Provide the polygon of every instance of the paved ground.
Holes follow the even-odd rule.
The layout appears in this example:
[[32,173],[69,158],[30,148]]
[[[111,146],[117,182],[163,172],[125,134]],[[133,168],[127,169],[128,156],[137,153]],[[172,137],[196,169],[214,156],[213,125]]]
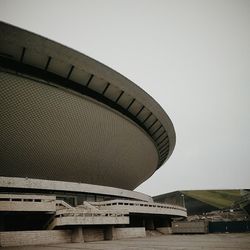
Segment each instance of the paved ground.
[[85,243],[72,243],[55,245],[45,246],[15,247],[11,247],[5,249],[7,250],[77,250],[81,249],[86,250],[123,250],[127,249],[132,250],[155,249],[156,250],[160,249],[173,250],[214,250],[243,250],[250,249],[250,233],[240,234],[218,234],[196,235],[173,235],[144,238],[131,239],[111,241],[104,241]]

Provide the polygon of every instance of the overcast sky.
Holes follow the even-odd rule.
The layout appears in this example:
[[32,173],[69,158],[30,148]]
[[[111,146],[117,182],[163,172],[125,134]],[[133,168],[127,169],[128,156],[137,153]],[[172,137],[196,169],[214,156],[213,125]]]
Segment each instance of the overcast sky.
[[250,0],[237,0],[177,1],[160,0],[142,1],[138,0],[68,1],[35,0],[25,1],[0,0],[0,19],[44,36],[78,50],[116,70],[140,86],[159,102],[171,118],[175,128],[177,140],[176,147],[170,159],[153,176],[140,186],[136,190],[152,195],[178,190],[197,189],[240,188],[250,188]]

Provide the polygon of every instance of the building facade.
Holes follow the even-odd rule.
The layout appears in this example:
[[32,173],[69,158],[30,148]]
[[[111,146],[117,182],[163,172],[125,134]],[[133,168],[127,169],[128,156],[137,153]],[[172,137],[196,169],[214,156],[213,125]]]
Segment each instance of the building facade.
[[1,22],[0,27],[0,132],[0,220],[0,230],[4,233],[13,231],[24,232],[28,230],[50,230],[59,229],[72,231],[71,239],[78,240],[83,237],[82,229],[90,227],[101,229],[106,238],[113,238],[114,228],[149,228],[167,225],[172,216],[186,216],[186,210],[181,207],[154,203],[151,197],[132,190],[151,176],[172,154],[175,144],[175,133],[173,125],[167,114],[156,101],[135,84],[115,71],[87,56],[65,46],[35,34]]

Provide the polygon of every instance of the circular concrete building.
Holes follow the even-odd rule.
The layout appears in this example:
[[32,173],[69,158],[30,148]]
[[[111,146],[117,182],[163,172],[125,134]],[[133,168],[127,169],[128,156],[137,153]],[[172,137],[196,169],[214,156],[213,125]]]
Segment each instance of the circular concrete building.
[[109,239],[115,239],[134,236],[145,237],[145,231],[163,227],[162,232],[168,232],[173,217],[186,217],[186,209],[175,205],[155,203],[150,196],[132,190],[152,175],[170,157],[175,145],[175,133],[171,120],[156,101],[135,84],[115,71],[87,56],[48,39],[5,23],[0,22],[0,204],[0,246],[58,243],[71,241],[76,242]]
[[106,66],[83,54],[43,37],[10,25],[1,23],[0,30],[1,41],[0,52],[1,64],[0,85],[1,115],[0,126],[1,134],[0,147],[1,161],[0,176],[22,177],[77,182],[109,186],[128,189],[132,190],[152,175],[169,157],[173,151],[175,144],[175,132],[170,119],[157,102],[140,88],[128,79]]

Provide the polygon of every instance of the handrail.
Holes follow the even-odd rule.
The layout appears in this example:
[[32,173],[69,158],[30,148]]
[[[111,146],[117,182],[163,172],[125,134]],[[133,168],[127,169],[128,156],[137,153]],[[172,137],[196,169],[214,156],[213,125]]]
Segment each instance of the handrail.
[[26,195],[8,194],[0,194],[0,201],[9,201],[26,202],[45,202],[54,201],[56,200],[56,196],[37,195]]
[[126,211],[105,211],[94,212],[82,211],[73,210],[67,211],[70,209],[65,209],[67,210],[61,210],[56,212],[55,218],[70,217],[85,217],[83,218],[90,217],[122,217],[127,216],[130,214]]
[[63,200],[56,200],[56,205],[59,206],[57,205],[62,205],[64,207],[68,209],[75,209],[73,207]]
[[166,204],[147,202],[140,201],[122,200],[116,199],[115,200],[96,202],[90,202],[90,204],[98,206],[112,206],[110,205],[117,206],[121,205],[126,206],[140,206],[151,207],[160,208],[175,209],[183,211],[186,211],[186,208],[179,206]]
[[119,213],[120,214],[114,213],[90,213],[82,212],[72,213],[66,212],[68,213],[59,214],[61,215],[56,215],[55,218],[68,217],[82,217],[80,218],[85,217],[121,217],[126,216],[129,214],[125,214]]
[[56,211],[56,216],[59,216],[65,214],[79,214],[88,215],[86,214],[97,215],[114,214],[128,214],[130,213],[126,210],[112,210],[114,209],[106,210],[88,211],[84,209],[74,208],[70,208],[72,209],[63,209]]

